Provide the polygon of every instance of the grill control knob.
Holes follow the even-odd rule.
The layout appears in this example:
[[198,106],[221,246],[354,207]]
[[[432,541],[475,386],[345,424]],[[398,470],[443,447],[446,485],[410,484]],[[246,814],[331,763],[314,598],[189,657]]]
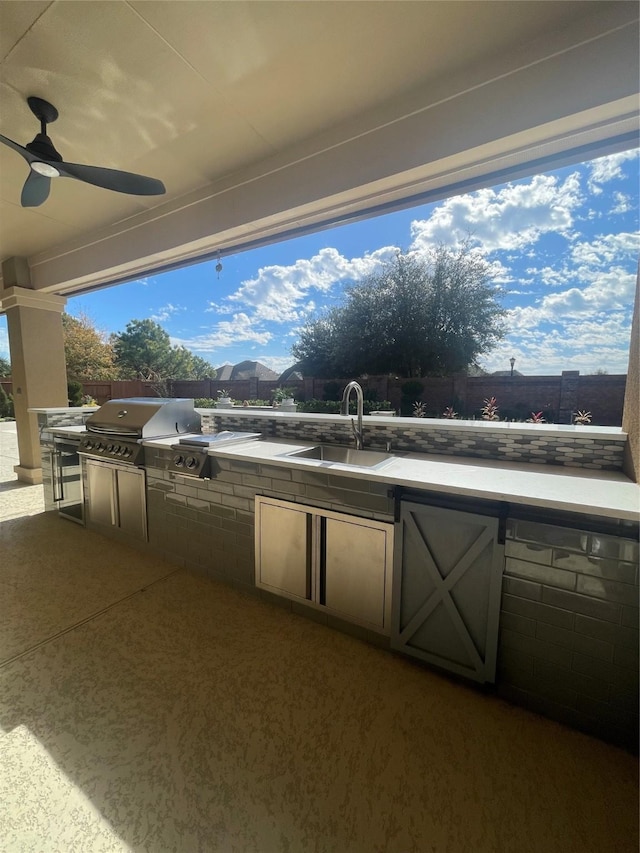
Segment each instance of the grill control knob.
[[101,451],[104,449],[104,446],[102,442],[100,440],[96,445],[96,450]]
[[93,443],[92,441],[87,439],[87,440],[84,441],[83,444],[86,449],[92,449],[93,447]]
[[185,465],[188,469],[192,469],[196,467],[198,463],[196,458],[192,456],[188,456],[185,461]]
[[131,455],[132,450],[128,448],[124,448],[123,453],[123,457],[127,458]]
[[116,448],[116,447],[113,443],[109,443],[106,448],[107,452],[112,453],[114,453]]
[[181,467],[184,463],[184,457],[180,454],[175,454],[173,458],[173,462],[177,467]]
[[125,450],[125,446],[121,445],[117,445],[116,450],[116,454],[119,455],[123,455]]

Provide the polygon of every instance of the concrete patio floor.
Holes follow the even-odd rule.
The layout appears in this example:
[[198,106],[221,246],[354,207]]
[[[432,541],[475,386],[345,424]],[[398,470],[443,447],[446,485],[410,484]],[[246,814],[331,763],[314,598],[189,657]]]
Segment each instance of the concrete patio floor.
[[95,534],[43,511],[41,487],[15,484],[15,430],[11,424],[0,424],[0,851],[101,853],[107,851],[258,853],[485,853],[600,853],[638,850],[637,760],[625,752],[286,611]]

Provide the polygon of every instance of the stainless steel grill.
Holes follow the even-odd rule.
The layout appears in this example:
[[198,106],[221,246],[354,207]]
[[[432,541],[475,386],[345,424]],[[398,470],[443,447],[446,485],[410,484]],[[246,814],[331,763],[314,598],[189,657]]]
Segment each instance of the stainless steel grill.
[[193,399],[181,398],[125,398],[106,402],[86,420],[87,431],[81,434],[80,451],[82,455],[133,465],[141,465],[144,461],[144,449],[141,444],[142,440],[199,432],[201,425],[200,415],[195,411]]

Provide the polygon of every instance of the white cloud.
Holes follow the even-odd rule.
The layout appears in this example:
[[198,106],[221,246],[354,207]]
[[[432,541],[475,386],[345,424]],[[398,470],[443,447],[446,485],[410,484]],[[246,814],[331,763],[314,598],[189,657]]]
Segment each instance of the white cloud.
[[563,323],[575,317],[595,316],[612,311],[623,311],[630,317],[633,304],[635,287],[635,275],[620,268],[614,268],[604,272],[596,273],[590,284],[582,288],[572,287],[564,291],[554,292],[544,296],[535,306],[517,307],[509,311],[508,323],[511,329],[519,331],[533,329],[544,323]]
[[10,355],[9,349],[8,332],[6,315],[0,315],[0,356],[8,359]]
[[271,333],[255,326],[256,320],[251,318],[245,313],[241,312],[233,315],[232,319],[228,321],[221,321],[214,325],[209,333],[188,339],[171,338],[172,344],[182,345],[192,350],[203,352],[210,352],[241,343],[256,343],[265,346],[273,337]]
[[575,211],[583,201],[578,173],[573,173],[562,182],[555,176],[537,176],[527,183],[507,186],[499,190],[483,189],[473,193],[448,199],[436,208],[428,220],[415,220],[411,226],[413,242],[411,248],[417,251],[425,251],[440,243],[448,245],[456,244],[468,238],[484,252],[522,248],[536,242],[546,232],[556,232],[571,240]]
[[589,242],[576,242],[572,247],[571,252],[572,260],[576,263],[582,265],[586,264],[596,266],[609,266],[624,259],[634,259],[640,250],[640,234],[623,232],[616,234],[601,235]]
[[621,192],[614,192],[614,198],[615,202],[610,211],[612,215],[625,213],[632,209],[633,205],[632,200],[629,196]]
[[[578,370],[587,374],[603,367],[613,373],[627,371],[631,317],[635,288],[635,272],[611,262],[631,255],[636,245],[636,235],[621,234],[601,236],[590,242],[586,241],[573,246],[575,268],[562,267],[553,278],[552,268],[543,268],[537,275],[547,275],[547,284],[564,285],[564,289],[546,294],[534,304],[510,309],[507,321],[510,332],[494,351],[480,361],[488,371],[506,369],[510,357],[516,357],[516,368],[527,374],[556,374],[564,370]],[[577,286],[565,286],[575,280]]]
[[256,277],[243,282],[239,289],[227,298],[232,303],[239,303],[251,309],[255,319],[278,323],[299,322],[315,309],[315,303],[308,297],[311,290],[327,294],[336,283],[358,280],[375,270],[385,260],[398,250],[394,247],[384,247],[362,257],[349,260],[333,248],[329,247],[321,250],[310,259],[300,259],[290,265],[273,265],[260,268]]
[[157,313],[149,315],[149,318],[155,322],[159,323],[167,321],[174,313],[187,310],[182,306],[176,306],[169,302],[168,304],[158,309]]
[[616,268],[629,261],[634,264],[640,250],[640,234],[623,232],[618,234],[600,235],[589,241],[574,242],[571,246],[568,261],[558,260],[554,266],[528,267],[525,272],[532,277],[529,279],[554,288],[568,287],[572,284],[582,287],[600,276],[603,270]]
[[591,192],[597,195],[602,192],[600,185],[615,179],[620,179],[624,177],[621,167],[623,162],[638,158],[638,149],[618,153],[599,158],[591,162],[588,180],[588,185]]
[[583,375],[605,368],[611,373],[626,373],[628,366],[630,327],[627,316],[621,312],[600,317],[573,321],[556,328],[532,328],[524,334],[512,334],[491,353],[480,362],[487,371],[508,369],[510,356],[516,358],[515,368],[527,375],[554,375],[566,370],[579,370]]
[[535,280],[549,287],[557,287],[566,286],[569,281],[574,277],[574,270],[570,270],[563,264],[562,266],[557,268],[548,266],[538,270],[533,268],[528,270]]

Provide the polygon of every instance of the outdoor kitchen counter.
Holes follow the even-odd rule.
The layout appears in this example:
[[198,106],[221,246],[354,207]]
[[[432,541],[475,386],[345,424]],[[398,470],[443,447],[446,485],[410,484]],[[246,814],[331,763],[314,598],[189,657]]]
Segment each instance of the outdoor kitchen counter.
[[[640,518],[640,487],[621,473],[525,463],[511,463],[488,460],[441,456],[407,452],[377,470],[345,465],[329,465],[318,460],[282,456],[286,453],[312,447],[312,442],[296,443],[289,441],[262,440],[244,442],[209,452],[214,457],[292,468],[318,469],[327,474],[380,482],[444,494],[503,501],[537,507],[637,522]],[[147,446],[167,449],[176,442],[175,437],[142,442]]]
[[72,425],[70,426],[51,426],[46,428],[49,433],[60,436],[67,437],[71,437],[78,436],[82,433],[86,432],[86,425]]

